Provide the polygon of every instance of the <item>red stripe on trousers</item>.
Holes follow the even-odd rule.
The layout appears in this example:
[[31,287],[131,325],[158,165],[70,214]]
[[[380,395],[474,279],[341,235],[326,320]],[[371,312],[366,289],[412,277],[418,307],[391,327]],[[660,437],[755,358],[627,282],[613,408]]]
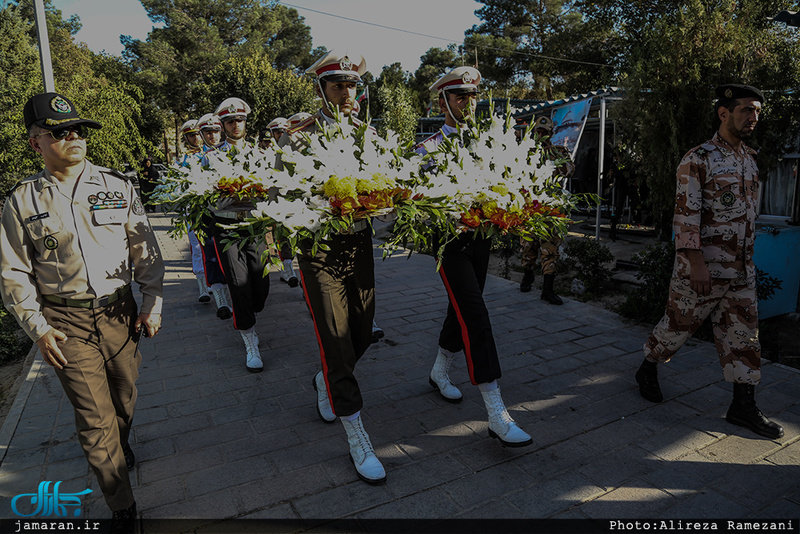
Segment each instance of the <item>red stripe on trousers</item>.
[[323,378],[325,382],[325,386],[328,394],[328,400],[334,415],[336,415],[332,400],[332,396],[330,394],[330,389],[327,377],[328,366],[327,366],[323,344],[317,327],[316,318],[307,293],[305,279],[301,268],[299,272],[302,284],[304,297],[310,313],[312,317],[312,322],[320,350]]
[[474,368],[472,359],[471,350],[467,326],[464,320],[459,307],[445,273],[444,267],[440,267],[439,271],[445,287],[450,302],[455,310],[462,334],[462,341],[464,345],[464,350],[470,378],[472,383],[476,384],[474,376]]

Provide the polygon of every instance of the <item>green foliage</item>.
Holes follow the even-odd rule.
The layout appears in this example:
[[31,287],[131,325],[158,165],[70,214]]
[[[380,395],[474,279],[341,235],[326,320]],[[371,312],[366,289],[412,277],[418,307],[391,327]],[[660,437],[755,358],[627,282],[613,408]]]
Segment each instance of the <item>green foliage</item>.
[[624,302],[618,307],[617,312],[625,317],[653,324],[657,323],[663,315],[669,293],[669,286],[674,264],[675,252],[674,244],[670,242],[651,245],[633,256],[631,260],[641,266],[636,278],[642,282],[636,289],[629,294]]
[[603,284],[611,278],[611,269],[606,265],[614,260],[612,253],[607,247],[591,237],[567,240],[565,246],[565,257],[562,262],[563,266],[568,270],[576,270],[576,276],[584,285],[588,294],[597,294],[601,291]]
[[32,341],[26,336],[20,336],[21,331],[16,321],[7,311],[4,307],[0,307],[0,365],[4,365],[20,359],[26,355],[32,345]]
[[721,83],[751,83],[766,91],[765,111],[752,144],[763,147],[759,155],[759,165],[763,175],[777,155],[785,151],[787,142],[797,138],[799,104],[797,100],[779,96],[784,89],[800,86],[800,67],[794,59],[800,54],[797,30],[768,21],[768,17],[787,7],[786,2],[754,0],[674,0],[663,3],[658,15],[648,4],[606,0],[592,3],[590,18],[609,18],[609,12],[617,13],[619,26],[621,83],[628,90],[625,99],[612,110],[623,138],[631,142],[630,165],[649,187],[657,225],[666,230],[673,215],[676,164],[688,150],[711,137],[718,124],[712,104],[715,99],[714,88]]
[[204,103],[203,83],[209,83],[209,74],[220,64],[233,57],[242,57],[267,52],[275,69],[285,69],[308,66],[312,63],[310,30],[296,11],[277,2],[262,0],[141,0],[151,20],[164,26],[152,29],[146,41],[124,37],[125,57],[129,60],[139,76],[141,87],[148,87],[148,96],[161,108],[170,110],[182,117],[206,113],[197,106]]
[[16,7],[10,6],[0,10],[0,144],[3,148],[0,152],[0,197],[4,198],[17,181],[38,171],[42,165],[38,155],[29,147],[23,121],[22,111],[25,101],[42,87],[37,50],[32,39],[27,32],[30,25],[21,15]]
[[210,72],[204,106],[202,113],[213,111],[226,98],[234,96],[244,99],[251,107],[253,112],[248,116],[248,129],[252,134],[265,127],[274,118],[280,116],[287,117],[300,111],[313,112],[317,106],[313,84],[306,77],[299,77],[290,71],[273,69],[269,57],[263,52],[257,52],[252,55],[244,57],[233,57],[221,63]]
[[757,297],[758,301],[765,301],[771,299],[774,295],[776,291],[782,289],[782,280],[773,277],[760,269],[756,268],[756,275]]
[[[126,68],[119,64],[112,69],[108,60],[95,62],[95,55],[84,46],[75,45],[72,34],[77,20],[57,24],[48,11],[49,34],[56,90],[70,98],[82,116],[96,120],[103,125],[102,129],[94,132],[87,142],[89,159],[99,165],[120,169],[123,164],[136,161],[146,153],[153,151],[153,146],[142,137],[140,130],[139,102],[142,94],[138,87],[126,81],[120,73]],[[41,159],[29,146],[23,120],[22,112],[25,102],[35,94],[43,91],[37,49],[28,31],[33,21],[24,17],[33,15],[31,11],[13,5],[9,5],[0,10],[0,89],[0,141],[4,147],[0,155],[0,195],[4,196],[18,180],[39,171],[43,166]],[[94,65],[106,65],[108,73],[116,73],[113,81],[94,69]]]
[[377,92],[377,100],[383,109],[382,120],[378,126],[378,133],[385,137],[390,129],[396,133],[402,143],[413,141],[416,130],[418,116],[412,104],[412,93],[407,87],[400,85],[382,85]]

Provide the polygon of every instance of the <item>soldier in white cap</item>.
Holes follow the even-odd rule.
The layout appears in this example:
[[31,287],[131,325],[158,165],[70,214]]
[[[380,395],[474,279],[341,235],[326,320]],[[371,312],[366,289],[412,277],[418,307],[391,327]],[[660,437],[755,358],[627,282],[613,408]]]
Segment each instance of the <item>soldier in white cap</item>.
[[251,111],[250,106],[240,98],[235,97],[231,97],[224,100],[216,109],[215,114],[220,119],[227,142],[230,146],[240,152],[246,149],[252,148],[252,144],[245,139],[247,133],[246,126],[247,117]]
[[[386,481],[385,470],[376,456],[361,419],[362,397],[354,371],[356,364],[371,343],[371,329],[374,313],[374,266],[371,230],[366,220],[358,220],[347,233],[334,235],[325,243],[329,248],[312,254],[310,242],[301,243],[298,259],[307,301],[319,342],[322,371],[316,374],[312,383],[317,392],[317,413],[324,422],[333,423],[339,416],[346,431],[351,457],[359,478],[370,484],[380,484]],[[336,123],[335,116],[340,113],[344,121],[343,128],[361,123],[351,116],[357,87],[366,68],[365,60],[359,55],[339,54],[331,50],[305,71],[315,77],[317,94],[323,101],[322,109],[296,126],[290,128],[278,144],[286,150],[301,150],[307,145],[303,134],[313,134]]]
[[[265,275],[261,260],[262,246],[254,241],[246,242],[234,240],[230,230],[226,227],[241,221],[249,216],[254,206],[251,202],[230,200],[211,207],[214,221],[211,231],[218,258],[230,292],[233,314],[234,328],[239,331],[246,349],[246,369],[251,372],[260,372],[264,369],[260,353],[260,342],[255,329],[256,314],[263,310],[269,291],[269,277]],[[254,146],[245,140],[246,130],[246,119],[251,110],[247,103],[238,98],[233,97],[225,100],[219,105],[215,113],[220,118],[230,147],[227,152],[228,156],[253,150]]]
[[[190,168],[194,165],[199,165],[203,157],[203,144],[201,135],[197,125],[199,121],[190,119],[185,122],[180,129],[185,155],[176,161],[177,165]],[[203,259],[202,247],[194,230],[189,230],[188,235],[190,245],[192,264],[192,271],[196,278],[199,290],[198,302],[205,304],[210,302],[209,288],[206,283],[205,270]]]
[[[443,280],[449,299],[448,311],[439,336],[439,349],[429,377],[430,384],[437,389],[444,400],[455,403],[462,401],[462,394],[449,378],[448,369],[457,354],[463,350],[466,358],[471,382],[479,388],[489,415],[489,435],[500,440],[503,445],[513,447],[527,446],[532,443],[531,437],[519,428],[510,416],[503,402],[497,382],[502,374],[488,311],[482,295],[487,275],[491,244],[491,239],[477,237],[470,231],[461,234],[445,246],[439,273]],[[439,105],[445,114],[445,124],[441,130],[418,145],[417,151],[422,154],[435,151],[444,137],[456,132],[475,105],[481,76],[477,69],[470,67],[457,67],[438,79],[429,89],[438,93]]]
[[[206,285],[214,297],[217,307],[216,316],[223,320],[230,319],[232,314],[227,295],[225,275],[222,271],[212,237],[213,219],[207,218],[202,224],[204,235],[208,237],[199,243],[202,256],[203,270]],[[212,113],[207,113],[199,118],[196,126],[200,133],[203,144],[203,157],[208,152],[214,150],[227,150],[227,146],[222,133],[222,124],[218,117]],[[189,235],[190,244],[193,240],[192,233],[196,239],[197,234],[192,230]],[[203,165],[208,162],[202,157],[199,164]],[[199,286],[202,281],[198,280]]]
[[283,117],[277,117],[268,123],[259,135],[259,147],[262,148],[269,146],[277,145],[281,137],[288,127],[288,120]]
[[201,134],[204,145],[204,152],[216,149],[226,151],[228,147],[222,129],[222,122],[214,113],[209,113],[199,117],[197,127]]
[[[135,458],[128,441],[134,415],[141,358],[136,341],[138,334],[156,335],[160,329],[164,267],[158,244],[135,188],[122,173],[94,165],[86,159],[86,139],[88,128],[100,129],[100,123],[80,117],[68,98],[55,92],[33,95],[22,111],[30,147],[43,157],[44,170],[21,181],[5,200],[0,227],[0,295],[5,306],[37,346],[45,363],[52,366],[74,410],[77,437],[115,520],[111,527],[133,532],[137,511],[128,471],[135,466]],[[143,297],[139,309],[130,283],[137,282]]]

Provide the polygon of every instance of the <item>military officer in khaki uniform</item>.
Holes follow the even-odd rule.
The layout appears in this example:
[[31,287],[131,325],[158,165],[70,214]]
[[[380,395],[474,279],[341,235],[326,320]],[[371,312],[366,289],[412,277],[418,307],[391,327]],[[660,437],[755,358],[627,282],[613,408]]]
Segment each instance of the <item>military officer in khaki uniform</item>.
[[[370,345],[375,305],[374,296],[375,279],[371,229],[366,220],[358,220],[348,233],[332,236],[327,243],[329,249],[311,254],[311,243],[301,243],[298,260],[306,298],[319,342],[322,371],[315,376],[312,383],[317,392],[317,411],[323,421],[333,423],[338,415],[346,431],[351,455],[359,478],[370,484],[380,484],[386,481],[385,470],[376,456],[360,416],[363,403],[357,379],[354,374],[355,365]],[[340,54],[331,50],[305,71],[315,77],[317,94],[323,101],[323,107],[315,114],[287,131],[278,144],[286,150],[302,150],[307,145],[303,134],[313,134],[334,123],[337,108],[344,118],[343,129],[361,124],[351,116],[357,88],[366,69],[366,62],[361,55]]]
[[761,349],[758,337],[758,314],[753,256],[759,180],[754,151],[743,143],[751,137],[758,121],[764,96],[760,90],[746,85],[731,84],[718,87],[716,109],[721,125],[713,138],[688,152],[680,162],[677,172],[676,204],[673,225],[676,255],[666,312],[644,345],[645,358],[635,377],[643,397],[653,402],[664,400],[657,378],[657,365],[668,361],[710,314],[717,350],[725,381],[733,382],[733,400],[726,417],[729,422],[746,427],[763,436],[773,439],[783,436],[782,427],[766,418],[755,405],[754,388],[761,379],[760,363]]
[[[53,92],[33,96],[24,107],[24,120],[29,133],[29,144],[44,160],[45,170],[20,182],[5,202],[0,229],[0,291],[4,304],[39,348],[45,362],[53,367],[74,409],[78,438],[116,520],[132,520],[137,513],[128,473],[135,460],[128,441],[137,396],[136,381],[141,358],[136,349],[136,334],[143,329],[149,337],[158,334],[161,322],[163,264],[158,244],[133,185],[118,172],[95,166],[85,159],[87,128],[100,128],[100,123],[80,118],[69,99]],[[139,311],[131,290],[131,280],[139,284],[143,303]]]

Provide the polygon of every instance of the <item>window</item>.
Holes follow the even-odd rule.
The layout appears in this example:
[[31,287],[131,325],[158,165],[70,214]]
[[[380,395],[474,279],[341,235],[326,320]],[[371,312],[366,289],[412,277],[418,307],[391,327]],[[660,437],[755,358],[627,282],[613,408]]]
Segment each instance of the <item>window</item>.
[[800,160],[800,155],[794,154],[779,162],[777,166],[769,172],[767,180],[763,181],[761,189],[760,216],[778,217],[792,220],[798,192],[798,164]]

